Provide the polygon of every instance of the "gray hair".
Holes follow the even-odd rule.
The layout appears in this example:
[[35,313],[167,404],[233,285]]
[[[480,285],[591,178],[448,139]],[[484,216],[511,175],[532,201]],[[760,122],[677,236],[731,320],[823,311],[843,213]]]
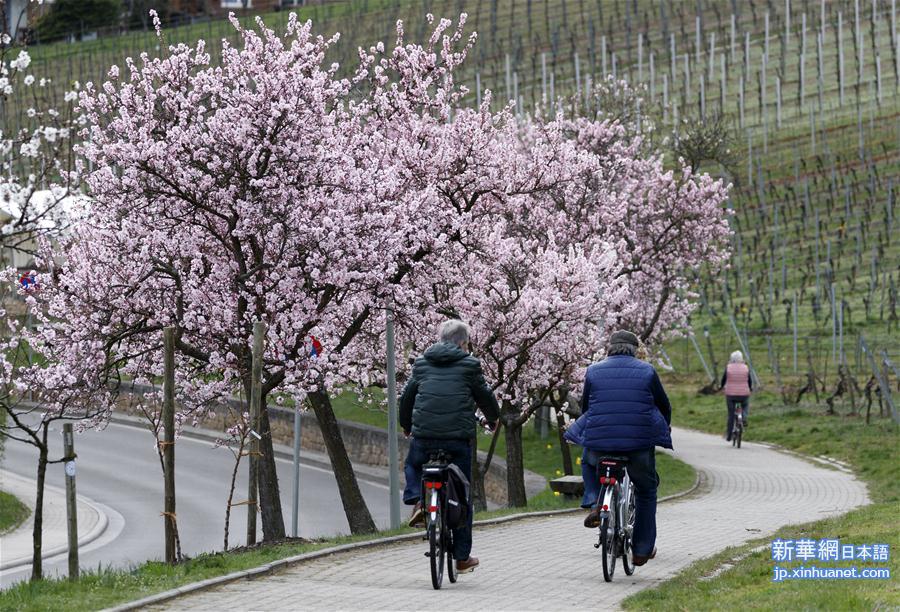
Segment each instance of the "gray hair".
[[637,347],[629,343],[613,343],[608,346],[607,353],[608,356],[619,355],[626,355],[634,357],[636,354]]
[[732,363],[744,363],[744,358],[740,350],[737,350],[731,353],[729,361]]
[[439,331],[439,341],[455,344],[461,346],[469,340],[470,330],[469,325],[458,319],[450,319],[441,324]]

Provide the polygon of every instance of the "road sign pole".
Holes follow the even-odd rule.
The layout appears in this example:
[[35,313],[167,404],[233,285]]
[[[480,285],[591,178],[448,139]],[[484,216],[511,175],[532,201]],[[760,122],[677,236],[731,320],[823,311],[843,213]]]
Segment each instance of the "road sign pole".
[[386,309],[387,388],[389,421],[388,426],[389,449],[389,483],[390,505],[390,523],[392,530],[400,527],[400,518],[398,438],[398,416],[396,382],[396,363],[393,313],[391,305]]
[[66,423],[63,427],[64,455],[67,514],[68,542],[68,574],[70,580],[77,580],[79,576],[77,517],[77,509],[75,476],[76,471],[73,430],[72,423]]

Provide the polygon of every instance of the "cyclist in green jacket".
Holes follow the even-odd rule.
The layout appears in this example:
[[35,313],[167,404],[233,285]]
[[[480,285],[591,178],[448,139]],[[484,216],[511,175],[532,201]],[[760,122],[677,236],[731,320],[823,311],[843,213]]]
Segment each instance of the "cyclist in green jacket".
[[[411,375],[400,398],[399,420],[405,434],[412,437],[404,468],[406,483],[403,496],[405,504],[415,506],[409,521],[410,526],[424,526],[424,515],[421,494],[422,467],[428,460],[430,452],[443,449],[471,482],[472,441],[475,437],[477,423],[476,410],[480,409],[491,427],[495,427],[499,417],[499,407],[491,389],[485,382],[480,361],[469,353],[469,328],[463,321],[450,320],[441,325],[438,342],[430,347],[414,363]],[[471,572],[479,563],[478,559],[471,556],[472,538],[472,509],[470,505],[468,525],[453,531],[454,551],[458,573]]]

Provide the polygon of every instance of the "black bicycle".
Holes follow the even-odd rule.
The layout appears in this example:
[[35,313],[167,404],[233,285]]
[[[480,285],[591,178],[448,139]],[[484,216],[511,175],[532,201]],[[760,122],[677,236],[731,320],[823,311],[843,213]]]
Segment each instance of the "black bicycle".
[[616,558],[621,557],[624,571],[629,576],[634,573],[632,546],[635,510],[634,489],[625,467],[629,458],[617,456],[605,456],[600,458],[598,469],[601,488],[597,501],[600,512],[599,539],[595,547],[602,549],[602,565],[605,582],[611,582],[615,571]]
[[428,462],[423,466],[422,489],[423,508],[425,513],[426,529],[425,539],[429,542],[429,552],[424,554],[430,558],[430,565],[432,585],[435,590],[440,589],[442,585],[445,561],[450,582],[455,583],[458,577],[453,551],[453,539],[452,532],[445,519],[447,515],[447,497],[449,456],[442,449],[430,453]]

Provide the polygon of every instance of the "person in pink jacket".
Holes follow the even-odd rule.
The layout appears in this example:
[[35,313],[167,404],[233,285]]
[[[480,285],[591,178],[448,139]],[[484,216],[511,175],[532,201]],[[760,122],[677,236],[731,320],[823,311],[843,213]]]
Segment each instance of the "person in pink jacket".
[[739,405],[742,407],[744,422],[746,427],[749,410],[749,397],[752,392],[752,379],[749,367],[744,361],[743,354],[739,350],[732,353],[722,378],[721,385],[725,391],[728,414],[726,436],[726,440],[730,442],[735,416],[735,407]]

